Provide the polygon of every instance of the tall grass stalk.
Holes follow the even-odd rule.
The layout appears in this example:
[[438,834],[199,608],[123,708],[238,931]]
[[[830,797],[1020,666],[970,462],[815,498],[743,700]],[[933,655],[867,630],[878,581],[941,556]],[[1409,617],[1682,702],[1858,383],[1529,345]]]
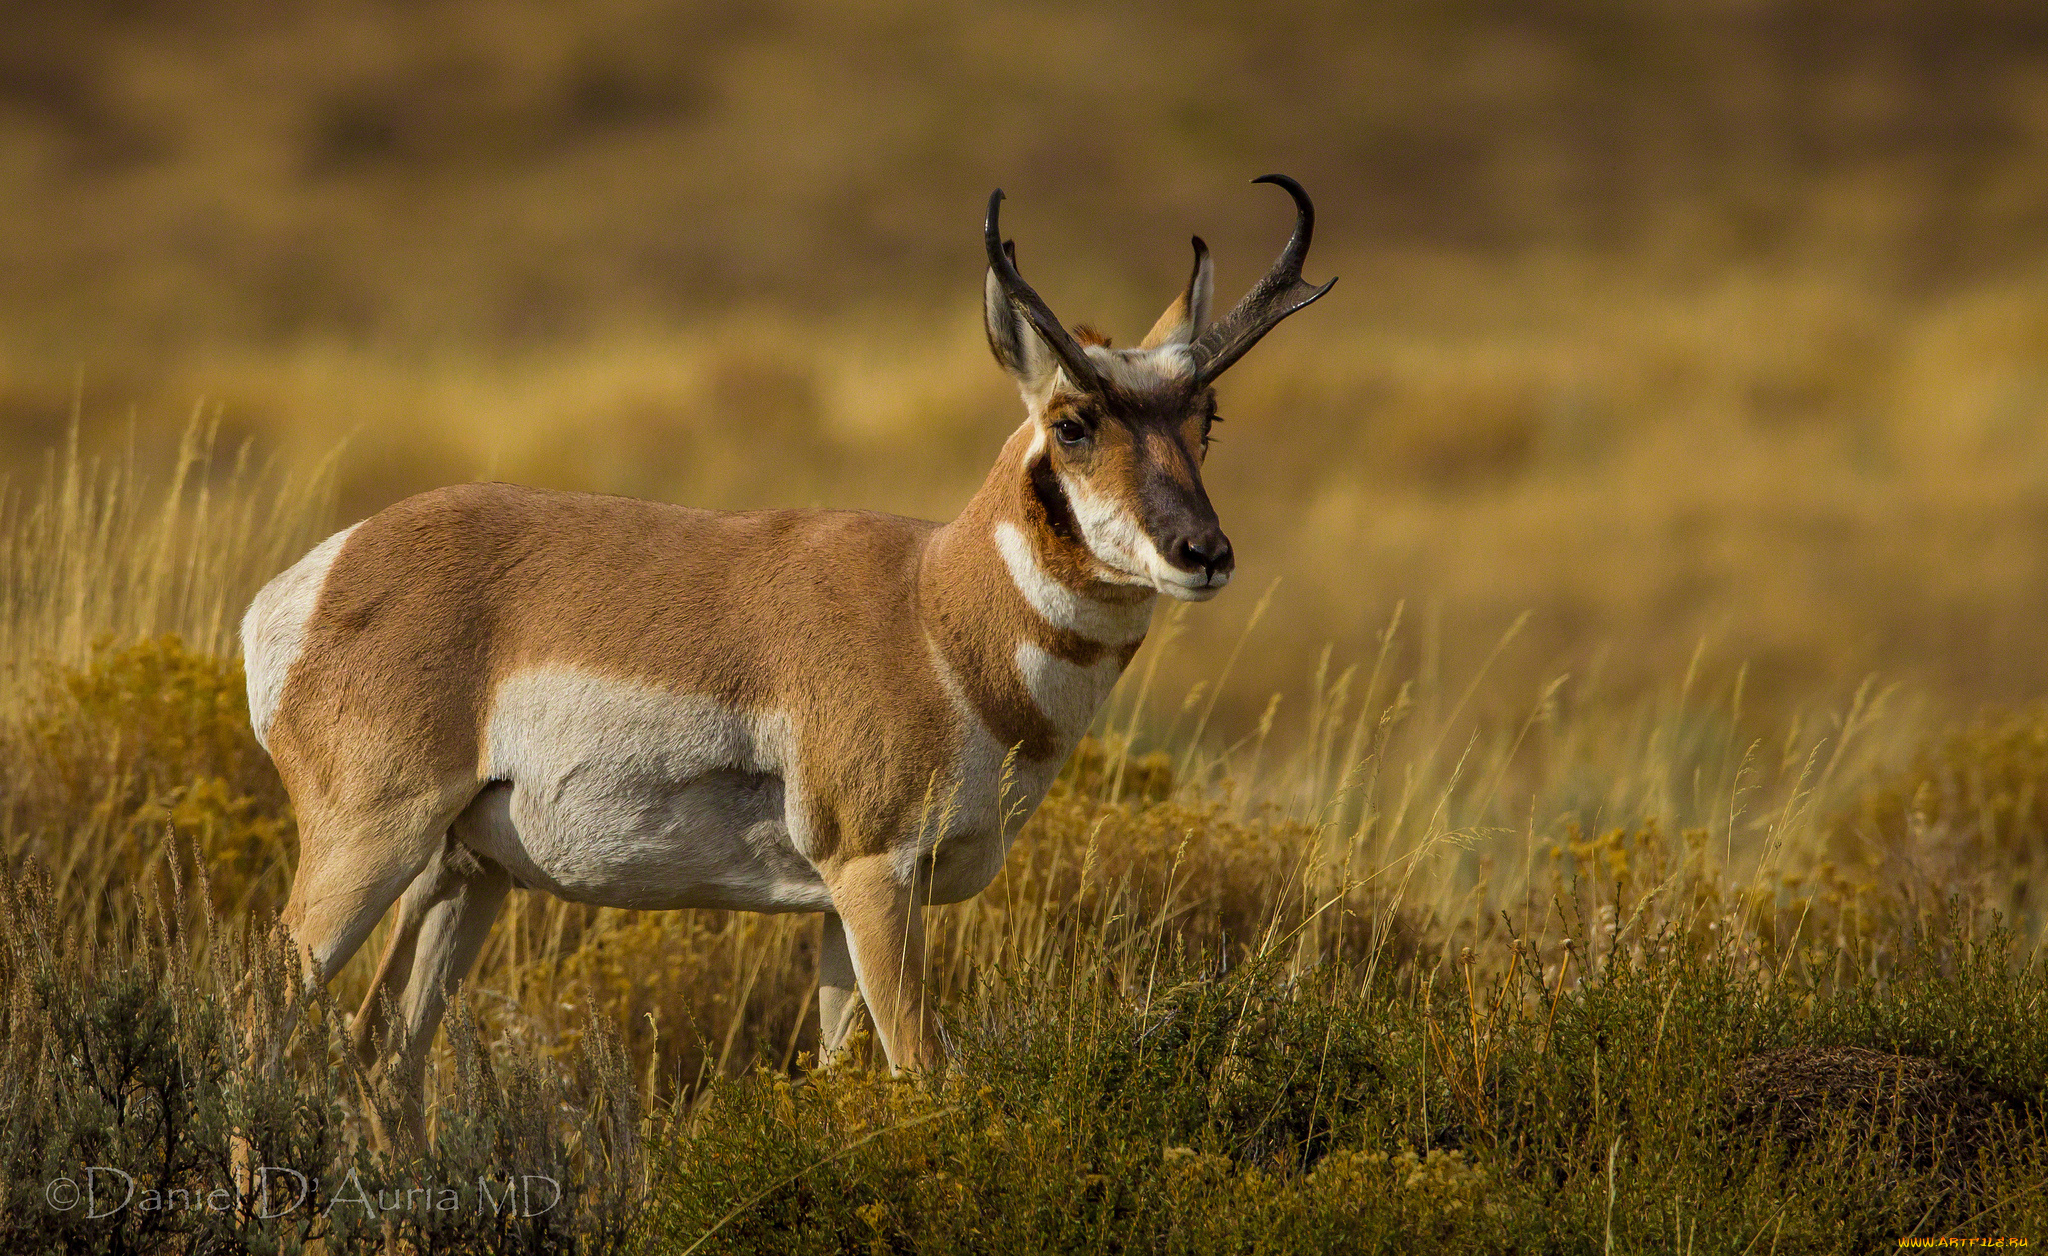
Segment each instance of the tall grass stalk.
[[337,453],[308,466],[254,465],[249,445],[220,448],[220,415],[196,408],[168,466],[147,465],[132,438],[117,455],[100,459],[81,452],[77,420],[63,449],[49,453],[37,482],[0,481],[0,663],[7,686],[18,687],[38,666],[83,664],[99,640],[131,641],[171,633],[200,653],[224,658],[237,653],[236,630],[248,599],[262,583],[304,552],[332,526]]

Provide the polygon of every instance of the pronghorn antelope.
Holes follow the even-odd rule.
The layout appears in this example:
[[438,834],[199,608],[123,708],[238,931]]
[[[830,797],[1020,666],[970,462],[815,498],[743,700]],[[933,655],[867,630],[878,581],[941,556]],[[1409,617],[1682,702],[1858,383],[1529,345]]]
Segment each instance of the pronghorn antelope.
[[[1295,231],[1271,271],[1228,315],[1210,325],[1213,266],[1199,237],[1187,286],[1135,349],[1067,330],[1019,274],[989,198],[984,318],[991,350],[1021,390],[1027,415],[960,516],[946,525],[856,511],[786,510],[722,513],[626,499],[474,483],[413,496],[326,540],[260,591],[242,623],[253,727],[287,784],[301,827],[301,859],[283,919],[313,987],[332,979],[395,900],[399,917],[352,1034],[367,1063],[388,1043],[417,1128],[419,1073],[449,993],[473,962],[509,887],[541,888],[573,901],[639,909],[698,907],[825,914],[818,991],[824,1052],[837,1050],[862,1000],[893,1068],[928,1069],[942,1057],[922,995],[922,906],[970,898],[996,876],[1012,839],[1145,636],[1156,595],[1203,601],[1228,583],[1235,560],[1199,478],[1215,410],[1211,383],[1279,321],[1327,292],[1301,280],[1314,209],[1298,183],[1270,175],[1297,205]],[[944,799],[944,824],[929,823],[932,797]]]

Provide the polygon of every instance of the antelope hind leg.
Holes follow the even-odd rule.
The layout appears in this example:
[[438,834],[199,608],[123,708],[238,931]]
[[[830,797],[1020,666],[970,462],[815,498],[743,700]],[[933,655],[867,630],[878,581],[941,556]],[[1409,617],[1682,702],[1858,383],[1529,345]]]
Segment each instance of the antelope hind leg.
[[[433,835],[446,828],[446,821],[423,806],[414,814],[384,815],[381,823],[337,808],[303,808],[301,824],[301,861],[280,919],[309,994],[321,990],[361,947],[376,923],[434,855]],[[278,1067],[296,1027],[296,1005],[291,1023],[277,1027],[266,1061],[257,1059],[254,982],[244,1003],[248,1018],[246,1047],[253,1066],[266,1070]],[[231,1135],[231,1161],[235,1179],[246,1187],[255,1152],[244,1132]]]
[[818,984],[818,1001],[820,1025],[819,1065],[829,1065],[842,1051],[862,1006],[856,973],[849,948],[845,924],[839,914],[827,913],[823,915]]
[[[351,1029],[356,1053],[395,1099],[400,1131],[414,1148],[425,1148],[423,1073],[432,1042],[452,993],[473,965],[512,883],[503,866],[456,843],[451,836],[401,897],[398,918],[379,970]],[[391,1131],[380,1131],[388,1146]]]

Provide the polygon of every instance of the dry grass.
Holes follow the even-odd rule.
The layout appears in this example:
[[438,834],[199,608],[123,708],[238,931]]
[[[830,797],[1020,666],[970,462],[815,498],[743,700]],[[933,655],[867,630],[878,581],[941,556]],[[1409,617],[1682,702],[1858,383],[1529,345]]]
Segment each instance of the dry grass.
[[[87,448],[120,447],[133,410],[143,465],[169,461],[194,396],[219,409],[227,442],[301,466],[353,433],[337,469],[342,522],[444,481],[489,476],[727,506],[822,502],[943,517],[969,493],[1017,415],[979,340],[976,224],[989,186],[1006,186],[1027,270],[1061,310],[1131,337],[1178,286],[1190,229],[1215,245],[1228,297],[1273,255],[1285,212],[1246,177],[1279,167],[1303,177],[1322,207],[1314,271],[1345,281],[1232,372],[1211,485],[1254,592],[1281,581],[1280,603],[1219,700],[1223,726],[1252,727],[1274,691],[1297,696],[1321,646],[1363,658],[1398,602],[1411,608],[1397,669],[1454,690],[1524,611],[1531,619],[1474,700],[1503,720],[1560,672],[1603,694],[1653,695],[1706,643],[1711,673],[1744,666],[1748,734],[1842,703],[1874,672],[1958,716],[2048,691],[2032,628],[2048,614],[2040,546],[2048,293],[2048,35],[2029,6],[1996,0],[1868,6],[1838,3],[1282,6],[895,5],[851,14],[785,0],[710,6],[619,0],[567,9],[515,0],[261,6],[222,0],[196,7],[30,5],[0,70],[0,194],[14,229],[0,247],[0,464],[33,469],[84,403]],[[1212,680],[1253,599],[1237,596],[1192,619],[1161,692]]]
[[[1769,741],[1745,733],[1741,677],[1689,676],[1659,699],[1622,701],[1559,678],[1537,690],[1523,713],[1502,720],[1473,702],[1484,673],[1457,682],[1403,667],[1405,622],[1388,622],[1376,654],[1347,666],[1328,652],[1306,677],[1305,722],[1282,739],[1274,717],[1232,730],[1216,712],[1228,671],[1174,701],[1158,658],[1183,648],[1186,611],[1175,611],[1019,840],[1002,876],[976,900],[932,913],[932,979],[943,1001],[964,999],[992,972],[1065,972],[1082,942],[1126,984],[1142,984],[1162,958],[1284,953],[1289,962],[1427,972],[1469,946],[1498,968],[1511,934],[1558,972],[1567,938],[1593,957],[1663,934],[1710,944],[1729,929],[1809,979],[1883,963],[1892,938],[1961,883],[1910,865],[1914,851],[1973,851],[1974,893],[2013,911],[2028,936],[2048,924],[2040,915],[2037,724],[1929,750],[1940,770],[1986,780],[2004,810],[1976,846],[1902,836],[1925,791],[1872,773],[1904,761],[1923,728],[1912,712],[1867,692],[1836,715],[1787,724]],[[123,926],[131,887],[179,840],[207,867],[212,911],[258,921],[281,904],[295,850],[289,805],[249,729],[239,663],[187,642],[218,642],[278,541],[318,534],[319,498],[268,477],[232,472],[197,499],[181,486],[150,498],[123,466],[91,467],[72,454],[19,510],[57,546],[12,569],[9,673],[17,678],[3,723],[6,857],[52,870],[56,910],[84,931]],[[814,1045],[814,919],[702,912],[634,913],[590,909],[519,891],[480,959],[472,987],[489,1033],[574,1059],[592,1008],[617,1022],[650,1102],[761,1060],[785,1068]],[[125,599],[81,600],[86,582],[51,572],[135,571]],[[335,985],[343,1007],[361,997],[376,940]],[[238,562],[206,541],[223,530],[246,547]]]

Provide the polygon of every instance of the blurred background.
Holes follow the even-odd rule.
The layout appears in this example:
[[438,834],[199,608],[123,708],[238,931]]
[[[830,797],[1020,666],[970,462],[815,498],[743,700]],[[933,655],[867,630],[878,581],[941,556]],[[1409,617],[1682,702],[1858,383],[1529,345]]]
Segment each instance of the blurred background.
[[0,466],[17,486],[34,479],[76,421],[84,446],[166,461],[196,412],[260,461],[307,462],[341,449],[338,525],[438,483],[486,477],[716,506],[847,505],[947,518],[977,485],[1020,410],[980,339],[981,207],[999,184],[1024,271],[1061,315],[1133,341],[1180,286],[1193,231],[1215,248],[1224,306],[1266,269],[1291,225],[1285,196],[1246,180],[1275,169],[1300,178],[1320,209],[1309,278],[1343,277],[1329,298],[1282,326],[1224,380],[1209,486],[1242,562],[1232,593],[1185,616],[1158,667],[1162,694],[1222,682],[1214,728],[1247,730],[1276,693],[1310,688],[1320,655],[1368,663],[1400,606],[1399,665],[1506,711],[1568,673],[1575,701],[1670,690],[1703,668],[1742,678],[1742,710],[1758,720],[1834,703],[1871,675],[1954,715],[2036,699],[2048,674],[2048,8],[2030,0],[1592,0],[1076,4],[446,0],[14,0],[0,60]]

